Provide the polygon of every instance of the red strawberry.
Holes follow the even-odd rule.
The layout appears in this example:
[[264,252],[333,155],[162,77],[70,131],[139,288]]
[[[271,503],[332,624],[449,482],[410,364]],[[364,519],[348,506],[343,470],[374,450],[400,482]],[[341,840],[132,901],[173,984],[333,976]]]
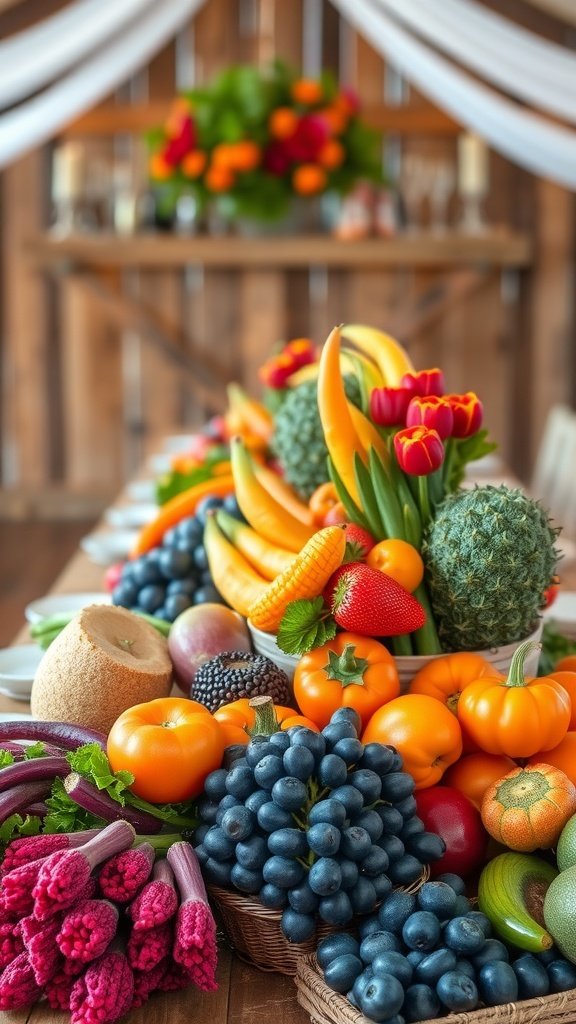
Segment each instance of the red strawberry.
[[425,611],[415,597],[389,576],[359,561],[341,565],[332,575],[324,591],[324,596],[338,625],[345,630],[369,636],[390,636],[410,633],[422,627],[425,621]]
[[346,545],[344,562],[348,563],[360,561],[365,559],[369,551],[373,548],[376,543],[375,539],[367,530],[355,523],[348,522],[345,527]]

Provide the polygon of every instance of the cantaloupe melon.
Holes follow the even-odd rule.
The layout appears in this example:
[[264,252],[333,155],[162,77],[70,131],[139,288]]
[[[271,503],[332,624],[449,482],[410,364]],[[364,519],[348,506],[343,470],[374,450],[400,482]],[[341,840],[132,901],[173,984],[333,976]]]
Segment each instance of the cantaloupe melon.
[[168,695],[171,689],[172,667],[166,640],[154,627],[135,614],[117,606],[92,605],[85,608],[65,627],[48,648],[39,665],[34,679],[31,696],[31,709],[34,717],[45,720],[71,722],[88,726],[107,734],[118,715],[133,705]]

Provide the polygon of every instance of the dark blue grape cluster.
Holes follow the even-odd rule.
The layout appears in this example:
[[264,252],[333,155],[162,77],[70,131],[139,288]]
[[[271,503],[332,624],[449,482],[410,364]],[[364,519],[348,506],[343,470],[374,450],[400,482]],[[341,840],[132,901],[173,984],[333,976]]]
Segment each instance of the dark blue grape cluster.
[[421,876],[423,865],[443,855],[445,843],[435,834],[425,832],[423,824],[416,816],[413,778],[403,770],[400,756],[394,748],[373,742],[364,746],[358,738],[359,716],[352,708],[340,708],[320,733],[299,726],[268,736],[255,736],[229,770],[221,768],[208,775],[198,809],[203,823],[195,832],[196,850],[206,881],[255,897],[267,908],[281,910],[281,929],[288,940],[299,944],[314,935],[318,918],[332,926],[344,926],[357,915],[368,914],[397,886],[411,884]]
[[184,519],[165,533],[162,544],[137,558],[124,564],[120,580],[112,594],[112,603],[136,611],[141,611],[171,622],[182,612],[193,605],[208,603],[225,603],[213,583],[203,542],[203,535],[207,512],[211,509],[223,507],[232,515],[242,519],[234,494],[223,499],[209,495],[198,505],[195,515]]
[[370,1020],[392,1024],[407,1024],[451,1013],[469,1012],[480,1006],[492,1006],[576,988],[576,968],[553,949],[541,954],[520,953],[493,936],[489,918],[474,909],[465,895],[465,882],[458,876],[451,874],[423,884],[416,894],[400,890],[388,894],[376,913],[362,920],[357,935],[340,931],[320,941],[316,956],[327,986],[343,995]]

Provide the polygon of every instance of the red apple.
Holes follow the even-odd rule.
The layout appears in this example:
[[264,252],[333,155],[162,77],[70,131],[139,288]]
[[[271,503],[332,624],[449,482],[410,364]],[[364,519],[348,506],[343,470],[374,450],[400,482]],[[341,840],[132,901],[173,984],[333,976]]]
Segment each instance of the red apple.
[[202,664],[216,655],[225,651],[241,651],[248,652],[252,649],[250,635],[245,621],[241,615],[231,609],[217,603],[206,603],[188,608],[175,619],[170,628],[168,639],[168,649],[174,668],[175,678],[179,687],[189,696],[197,670]]
[[484,862],[488,836],[482,824],[479,811],[463,793],[452,787],[438,785],[415,792],[417,814],[424,823],[426,830],[439,834],[446,844],[446,853],[431,865],[431,872],[433,877],[446,872],[456,873],[465,878],[481,866]]

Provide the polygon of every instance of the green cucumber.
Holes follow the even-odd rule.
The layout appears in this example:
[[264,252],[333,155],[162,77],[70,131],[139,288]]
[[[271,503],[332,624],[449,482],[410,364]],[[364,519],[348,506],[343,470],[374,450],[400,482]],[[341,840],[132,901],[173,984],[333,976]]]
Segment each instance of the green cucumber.
[[478,907],[489,919],[495,931],[504,940],[522,949],[538,953],[550,948],[553,944],[553,938],[543,925],[543,904],[545,892],[558,873],[554,867],[543,860],[530,854],[507,852],[497,856],[484,867],[479,880],[478,893]]

